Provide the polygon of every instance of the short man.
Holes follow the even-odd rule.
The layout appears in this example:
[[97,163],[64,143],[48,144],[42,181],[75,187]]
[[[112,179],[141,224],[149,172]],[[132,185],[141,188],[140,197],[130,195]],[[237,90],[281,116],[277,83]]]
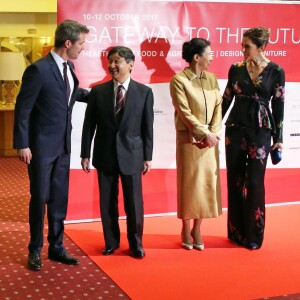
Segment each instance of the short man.
[[131,79],[130,74],[134,65],[135,57],[132,51],[128,47],[119,46],[111,49],[108,54],[109,65],[108,67],[113,80],[94,86],[90,92],[83,128],[81,153],[83,170],[88,173],[90,169],[90,161],[91,143],[96,129],[93,154],[93,166],[97,169],[100,194],[100,207],[105,243],[105,247],[102,251],[103,255],[113,254],[120,244],[120,230],[118,220],[119,215],[118,208],[118,186],[120,177],[122,184],[125,210],[127,217],[127,235],[130,249],[134,258],[143,258],[145,254],[142,243],[144,215],[142,192],[142,175],[150,172],[153,147],[153,94],[150,88]]
[[88,91],[78,88],[79,82],[73,70],[75,65],[67,59],[77,59],[80,53],[84,48],[85,38],[89,31],[87,27],[73,20],[67,20],[58,25],[55,34],[55,42],[54,49],[45,57],[28,66],[24,73],[20,92],[17,98],[15,110],[14,139],[14,148],[18,149],[18,153],[21,160],[28,165],[31,197],[29,207],[30,241],[28,247],[29,251],[28,266],[31,270],[40,270],[42,266],[40,254],[43,244],[43,235],[45,208],[47,204],[48,226],[48,240],[49,244],[48,253],[49,259],[71,265],[78,265],[80,260],[71,256],[66,252],[63,242],[64,224],[67,210],[69,179],[71,136],[71,115],[74,102],[81,99]]

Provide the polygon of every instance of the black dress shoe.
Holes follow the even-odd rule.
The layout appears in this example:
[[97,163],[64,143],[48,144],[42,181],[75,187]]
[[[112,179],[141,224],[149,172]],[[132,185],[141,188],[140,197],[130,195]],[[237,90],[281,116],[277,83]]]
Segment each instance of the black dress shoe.
[[132,254],[134,258],[136,258],[141,259],[145,257],[145,250],[144,252],[143,248],[139,248],[135,249],[131,249]]
[[78,265],[80,262],[80,260],[76,258],[69,255],[65,249],[64,249],[58,253],[54,253],[50,251],[48,253],[48,257],[49,259],[54,261],[64,263],[62,264],[73,265]]
[[115,250],[119,248],[119,245],[118,245],[114,247],[106,247],[102,250],[102,254],[105,255],[111,255],[113,254]]
[[260,246],[254,242],[249,242],[246,244],[246,248],[248,248],[250,250],[256,250],[260,248]]
[[41,259],[40,257],[40,253],[36,251],[29,253],[28,258],[28,267],[30,270],[37,271],[41,269],[42,265]]

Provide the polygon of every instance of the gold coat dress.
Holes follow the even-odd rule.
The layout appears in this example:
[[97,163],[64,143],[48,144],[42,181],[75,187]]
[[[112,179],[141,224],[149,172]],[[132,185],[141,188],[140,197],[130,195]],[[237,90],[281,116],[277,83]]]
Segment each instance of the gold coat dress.
[[216,76],[212,73],[204,72],[200,78],[192,72],[186,67],[183,71],[172,77],[170,84],[170,91],[175,111],[176,145],[177,181],[177,216],[181,219],[194,219],[218,217],[222,212],[222,207],[219,168],[219,151],[218,146],[210,148],[208,147],[201,149],[191,143],[194,141],[200,141],[205,138],[207,133],[211,132],[220,133],[222,120],[221,105],[222,100]]

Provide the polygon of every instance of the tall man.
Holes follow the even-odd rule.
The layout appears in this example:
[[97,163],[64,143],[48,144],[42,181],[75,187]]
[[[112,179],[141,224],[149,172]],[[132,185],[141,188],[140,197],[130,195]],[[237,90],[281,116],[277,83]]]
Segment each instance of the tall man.
[[97,170],[100,193],[100,207],[105,243],[105,247],[102,251],[103,255],[109,255],[114,253],[115,249],[119,248],[120,240],[120,232],[118,220],[119,215],[118,208],[118,186],[120,177],[122,184],[125,210],[127,217],[127,235],[130,249],[134,258],[143,258],[145,254],[142,243],[144,216],[142,189],[142,175],[150,172],[153,147],[153,94],[150,88],[131,79],[130,74],[134,65],[135,57],[132,51],[127,47],[119,46],[111,49],[108,54],[109,66],[109,71],[112,77],[111,81],[94,86],[90,92],[83,128],[81,153],[83,170],[88,173],[90,169],[90,161],[91,143],[96,129],[93,154],[93,165]]
[[48,227],[48,240],[49,244],[48,253],[49,259],[71,265],[77,265],[80,261],[67,253],[63,244],[64,222],[67,210],[68,196],[71,138],[71,115],[74,102],[81,99],[88,91],[78,88],[79,81],[74,73],[74,64],[67,59],[77,59],[80,53],[84,48],[85,38],[89,31],[86,26],[71,20],[67,20],[58,25],[55,34],[55,46],[48,55],[32,64],[26,69],[23,76],[21,89],[17,99],[15,110],[14,139],[14,148],[18,149],[18,153],[21,160],[28,165],[31,197],[29,207],[30,241],[28,247],[29,251],[28,262],[28,267],[33,270],[40,270],[42,266],[40,254],[43,244],[43,233],[45,209],[45,204],[47,205]]

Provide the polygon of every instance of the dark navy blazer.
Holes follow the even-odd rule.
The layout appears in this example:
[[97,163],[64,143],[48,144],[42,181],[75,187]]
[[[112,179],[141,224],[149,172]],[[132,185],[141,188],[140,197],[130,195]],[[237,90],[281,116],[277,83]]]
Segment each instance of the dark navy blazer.
[[71,132],[72,128],[71,121],[71,116],[73,107],[76,100],[86,102],[82,97],[88,94],[88,91],[78,88],[78,80],[73,70],[74,66],[72,62],[68,62],[74,81],[74,89],[69,105],[63,79],[60,71],[51,53],[27,67],[23,75],[21,88],[17,98],[15,109],[14,132],[14,148],[19,149],[30,148],[33,155],[46,156],[54,156],[62,154],[64,152],[70,153],[71,149]]

